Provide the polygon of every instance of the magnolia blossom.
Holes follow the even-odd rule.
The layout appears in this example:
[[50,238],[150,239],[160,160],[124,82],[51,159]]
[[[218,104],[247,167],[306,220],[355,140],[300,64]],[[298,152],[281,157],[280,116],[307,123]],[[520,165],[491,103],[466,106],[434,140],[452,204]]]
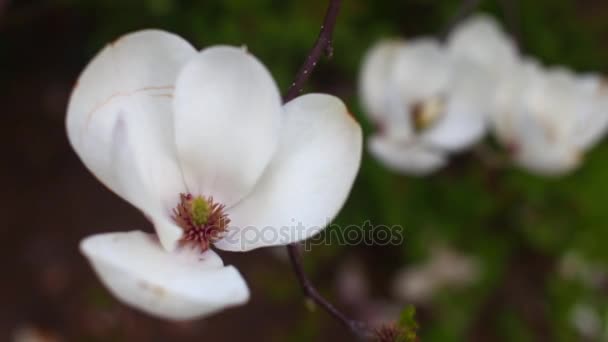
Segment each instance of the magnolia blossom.
[[104,284],[122,301],[150,314],[176,320],[197,318],[248,301],[249,289],[234,266],[225,266],[220,258],[210,247],[231,251],[245,251],[260,247],[293,243],[317,233],[336,215],[347,197],[359,167],[362,141],[360,127],[350,116],[342,102],[333,96],[318,94],[304,95],[283,105],[276,85],[268,70],[243,48],[216,46],[197,51],[188,42],[173,34],[156,30],[146,30],[126,35],[104,48],[84,70],[71,96],[67,117],[67,130],[71,144],[88,169],[108,187],[143,212],[153,223],[156,235],[136,231],[99,234],[84,239],[80,246]]
[[511,77],[508,82],[504,82],[498,93],[498,99],[492,118],[494,129],[498,138],[512,152],[514,160],[523,167],[539,174],[548,175],[559,175],[572,170],[581,164],[583,154],[602,138],[608,127],[608,91],[600,76],[594,74],[578,75],[569,70],[562,68],[545,69],[533,60],[527,60]]
[[488,91],[488,79],[481,69],[467,59],[449,56],[441,45],[435,40],[423,38],[407,42],[402,40],[382,41],[371,49],[364,59],[360,80],[360,91],[363,104],[369,117],[377,124],[379,131],[370,138],[368,147],[372,153],[389,167],[405,173],[423,175],[434,171],[446,164],[449,153],[461,151],[476,142],[484,135],[486,127],[486,116],[490,106]]

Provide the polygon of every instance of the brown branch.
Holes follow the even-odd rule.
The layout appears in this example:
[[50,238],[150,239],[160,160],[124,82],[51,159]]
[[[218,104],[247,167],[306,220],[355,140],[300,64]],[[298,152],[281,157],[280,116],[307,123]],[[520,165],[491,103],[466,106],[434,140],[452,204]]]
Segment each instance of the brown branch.
[[[325,16],[323,24],[316,42],[310,51],[305,61],[297,73],[293,82],[284,96],[283,101],[287,102],[295,98],[300,94],[305,83],[323,55],[331,57],[333,53],[332,42],[332,37],[341,3],[341,0],[329,0],[329,4]],[[299,248],[299,244],[295,243],[287,246],[289,256],[294,272],[301,287],[304,295],[340,322],[357,336],[360,338],[369,338],[372,336],[371,331],[363,323],[350,319],[333,305],[319,293],[305,273]]]
[[302,260],[298,244],[291,244],[287,246],[290,261],[294,270],[294,272],[300,284],[304,295],[313,301],[355,334],[357,336],[362,339],[367,339],[373,337],[373,332],[364,323],[354,320],[349,319],[345,314],[340,311],[319,293],[305,273],[302,263]]
[[341,3],[341,0],[329,0],[329,5],[327,9],[323,24],[320,31],[318,38],[313,47],[310,51],[305,61],[297,73],[294,81],[291,85],[284,97],[284,102],[288,102],[298,96],[301,92],[304,84],[308,79],[310,75],[323,55],[330,57],[333,55],[332,38],[334,29]]

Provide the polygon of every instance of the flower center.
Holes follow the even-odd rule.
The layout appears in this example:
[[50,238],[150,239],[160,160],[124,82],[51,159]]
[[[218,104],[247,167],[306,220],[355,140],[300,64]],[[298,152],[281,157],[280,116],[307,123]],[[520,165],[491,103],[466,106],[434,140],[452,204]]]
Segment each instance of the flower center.
[[224,211],[225,205],[213,201],[213,197],[193,196],[190,194],[180,194],[180,202],[173,211],[173,218],[177,225],[183,229],[183,236],[181,242],[185,244],[193,243],[199,246],[203,252],[209,249],[211,243],[215,242],[221,239],[224,235],[230,222],[228,216]]
[[413,104],[411,112],[411,118],[415,132],[420,132],[428,128],[438,121],[442,114],[445,108],[445,102],[441,97],[437,96],[432,98],[425,101],[420,101]]

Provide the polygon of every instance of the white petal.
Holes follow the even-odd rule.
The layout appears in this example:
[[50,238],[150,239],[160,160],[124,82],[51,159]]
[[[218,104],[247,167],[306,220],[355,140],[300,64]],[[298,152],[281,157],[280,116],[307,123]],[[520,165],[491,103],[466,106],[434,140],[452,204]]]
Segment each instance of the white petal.
[[[572,170],[580,164],[581,158],[581,151],[574,147],[569,140],[560,133],[559,119],[552,116],[543,115],[528,107],[518,112],[513,117],[513,126],[515,134],[513,138],[512,144],[515,148],[515,160],[523,167],[533,172],[545,175],[560,175]],[[557,116],[560,112],[552,112]]]
[[88,258],[101,280],[116,297],[125,303],[151,315],[172,320],[188,320],[202,317],[230,307],[245,303],[249,297],[249,291],[245,282],[237,270],[231,266],[225,266],[217,254],[210,250],[201,254],[198,250],[185,248],[172,252],[164,251],[154,236],[138,231],[125,233],[108,233],[91,236],[82,241],[80,247],[83,254]]
[[491,17],[484,15],[476,15],[465,21],[457,27],[455,29],[448,38],[447,47],[448,51],[452,56],[463,57],[471,60],[497,76],[507,76],[508,71],[513,65],[517,63],[518,57],[517,48],[513,42],[503,31],[495,20]]
[[308,238],[322,230],[337,214],[343,205],[350,191],[360,165],[362,142],[361,128],[350,116],[345,106],[339,99],[332,96],[320,94],[309,94],[295,99],[285,105],[285,115],[279,150],[251,195],[228,211],[231,222],[231,229],[225,238],[215,243],[218,248],[235,251],[243,251],[266,246],[287,244]]
[[516,116],[525,115],[525,111],[521,110],[524,106],[524,95],[527,91],[527,87],[537,83],[542,71],[539,62],[533,59],[526,59],[511,73],[510,77],[504,79],[500,84],[497,90],[496,100],[493,108],[490,113],[490,119],[493,129],[499,140],[506,142],[513,142],[518,133],[515,127]]
[[560,176],[574,169],[579,166],[582,160],[582,156],[581,152],[568,146],[548,146],[536,145],[536,146],[522,149],[516,153],[515,158],[518,164],[532,172],[547,176]]
[[454,60],[449,88],[446,94],[446,107],[443,114],[434,125],[422,132],[421,139],[437,147],[451,151],[460,151],[470,146],[480,140],[486,132],[486,123],[492,104],[491,81],[482,70],[463,60]]
[[[112,142],[111,138],[117,116],[122,112],[142,116],[137,120],[144,120],[146,124],[162,127],[167,125],[171,117],[170,107],[164,106],[151,113],[143,112],[141,107],[153,108],[157,105],[146,105],[145,102],[171,96],[179,68],[195,54],[195,50],[185,41],[179,37],[166,32],[154,30],[147,30],[128,34],[105,48],[90,62],[81,75],[71,95],[66,122],[69,140],[88,168],[109,187],[114,190],[112,164],[109,156]],[[164,139],[163,143],[170,143],[169,139]]]
[[413,124],[411,109],[414,99],[410,99],[404,96],[399,90],[399,86],[395,86],[391,89],[388,89],[386,96],[387,96],[387,107],[383,117],[376,122],[382,133],[395,139],[410,139],[415,137],[417,133]]
[[577,105],[577,122],[574,128],[574,133],[575,145],[581,149],[586,150],[590,148],[603,138],[608,130],[608,87],[599,75],[586,75],[581,77],[577,81],[577,93],[576,97]]
[[[115,191],[146,214],[153,223],[162,244],[169,251],[173,251],[182,235],[182,230],[176,226],[171,217],[172,209],[176,207],[179,200],[179,194],[186,192],[184,182],[173,151],[167,151],[169,144],[164,145],[158,143],[163,141],[162,135],[171,132],[154,125],[146,125],[146,120],[140,120],[141,116],[119,113],[112,135],[113,146],[110,157],[113,168],[113,175]],[[150,114],[155,109],[151,108],[141,112]],[[165,108],[169,107],[169,103],[164,101]],[[157,103],[157,108],[162,108],[161,103]]]
[[401,96],[406,99],[406,103],[410,103],[426,99],[426,98],[439,95],[446,90],[449,81],[450,73],[450,61],[437,40],[424,38],[411,41],[408,45],[399,50],[394,69],[398,90]]
[[425,131],[421,137],[424,141],[436,147],[451,151],[460,151],[472,145],[481,139],[485,133],[485,119],[482,113],[476,108],[459,103],[453,103],[448,108],[443,118],[434,126]]
[[364,57],[359,81],[361,98],[364,106],[368,115],[376,120],[380,120],[385,116],[389,106],[388,101],[388,94],[394,86],[391,80],[394,74],[394,66],[396,58],[400,49],[407,45],[404,40],[385,40],[374,45]]
[[268,70],[253,56],[241,48],[219,46],[203,50],[189,63],[183,69],[178,78],[174,99],[176,143],[185,180],[190,192],[196,195],[213,196],[215,200],[229,206],[235,203],[250,192],[274,153],[278,142],[281,113],[281,100],[277,87]]
[[187,60],[196,54],[195,50],[180,37],[161,31],[149,30],[129,34],[107,47],[95,57],[82,74],[70,100],[67,118],[68,136],[72,145],[87,167],[108,187],[143,211],[148,217],[152,218],[163,243],[168,249],[172,249],[181,232],[172,224],[165,224],[169,219],[170,209],[176,206],[180,193],[185,191],[182,174],[176,159],[173,131],[171,98],[178,71]]
[[447,157],[445,153],[422,145],[416,142],[410,142],[398,141],[379,135],[375,135],[368,139],[368,147],[371,153],[390,169],[407,174],[422,176],[432,173],[447,164]]

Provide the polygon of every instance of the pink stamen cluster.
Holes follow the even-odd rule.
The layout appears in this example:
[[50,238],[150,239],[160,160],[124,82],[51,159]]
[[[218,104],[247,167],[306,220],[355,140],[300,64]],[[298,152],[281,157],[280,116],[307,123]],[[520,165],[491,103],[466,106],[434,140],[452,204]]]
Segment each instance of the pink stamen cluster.
[[208,217],[205,223],[201,224],[197,224],[193,218],[193,202],[195,198],[190,194],[180,194],[180,202],[173,211],[173,218],[177,225],[181,227],[184,231],[181,241],[182,244],[189,244],[193,243],[199,246],[202,252],[208,250],[211,244],[221,239],[224,235],[230,222],[228,216],[224,211],[225,205],[213,201],[212,197],[202,198],[207,201],[209,210]]

